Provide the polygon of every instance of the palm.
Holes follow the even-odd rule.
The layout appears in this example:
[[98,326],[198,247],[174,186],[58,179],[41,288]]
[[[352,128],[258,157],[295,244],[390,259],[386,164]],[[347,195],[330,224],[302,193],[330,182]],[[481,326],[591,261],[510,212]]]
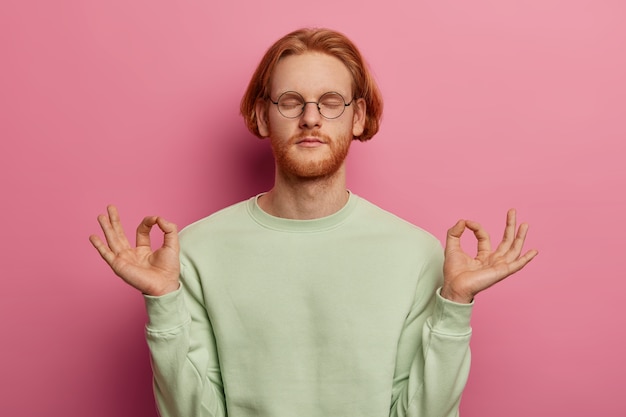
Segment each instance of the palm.
[[[442,295],[453,300],[467,302],[471,301],[475,295],[521,269],[537,255],[537,250],[530,250],[522,256],[521,253],[528,229],[528,225],[522,224],[516,234],[516,215],[514,210],[510,210],[507,215],[507,223],[503,239],[496,249],[492,251],[489,237],[485,230],[476,222],[461,220],[448,231],[444,265],[444,287],[442,291]],[[471,257],[462,250],[460,243],[460,238],[465,228],[472,230],[478,241],[478,249],[476,257]]]
[[144,293],[148,294],[158,292],[160,287],[165,286],[169,281],[178,279],[178,254],[170,248],[160,248],[153,252],[150,247],[138,247],[136,248],[130,248],[118,254],[111,264],[113,271],[128,283],[132,285]]
[[[146,217],[139,226],[137,230],[137,247],[132,247],[129,243],[119,220],[119,216],[115,207],[108,207],[109,216],[99,216],[98,220],[104,232],[107,244],[103,242],[96,236],[91,236],[90,240],[103,258],[110,266],[116,274],[129,284],[145,294],[154,295],[161,295],[178,288],[179,265],[177,232],[174,225],[158,217]],[[163,246],[153,251],[150,245],[150,230],[156,224],[165,234]]]

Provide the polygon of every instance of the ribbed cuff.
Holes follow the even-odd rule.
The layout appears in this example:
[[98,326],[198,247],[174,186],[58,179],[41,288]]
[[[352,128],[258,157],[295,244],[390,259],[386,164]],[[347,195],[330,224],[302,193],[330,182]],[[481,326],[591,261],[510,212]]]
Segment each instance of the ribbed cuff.
[[168,331],[181,326],[189,320],[189,315],[184,300],[182,285],[177,290],[162,296],[155,297],[155,296],[144,295],[144,299],[149,319],[146,329],[150,332],[161,332]]
[[448,300],[441,296],[441,287],[436,291],[436,301],[434,310],[431,319],[431,325],[434,332],[463,336],[471,332],[470,321],[473,308],[474,302],[467,304],[459,303]]

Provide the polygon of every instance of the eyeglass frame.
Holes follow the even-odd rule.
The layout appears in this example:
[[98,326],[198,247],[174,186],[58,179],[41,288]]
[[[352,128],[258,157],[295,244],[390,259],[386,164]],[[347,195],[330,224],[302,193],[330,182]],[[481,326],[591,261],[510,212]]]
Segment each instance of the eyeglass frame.
[[[323,94],[319,97],[317,102],[313,101],[305,101],[304,97],[299,93],[295,91],[285,91],[279,95],[276,101],[273,101],[268,95],[267,99],[273,104],[276,105],[279,113],[284,117],[288,119],[295,119],[301,117],[305,110],[307,104],[316,104],[319,114],[323,117],[328,120],[333,120],[338,118],[342,116],[345,112],[346,107],[348,107],[354,102],[355,98],[354,96],[351,101],[347,103],[344,97],[339,93],[335,91],[329,91]],[[344,106],[340,114],[334,117],[328,117],[322,114],[320,106],[320,99],[329,94],[335,94],[342,98]],[[294,94],[298,96],[302,99],[302,104],[300,113],[298,115],[290,117],[283,114],[280,109],[279,103],[282,96],[289,93]]]

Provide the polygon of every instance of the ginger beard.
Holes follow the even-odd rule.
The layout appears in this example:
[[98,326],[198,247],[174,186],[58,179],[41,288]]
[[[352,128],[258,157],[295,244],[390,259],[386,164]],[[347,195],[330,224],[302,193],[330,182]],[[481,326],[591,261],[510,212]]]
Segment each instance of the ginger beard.
[[[270,127],[270,136],[271,145],[277,168],[282,172],[288,175],[301,179],[314,179],[331,176],[339,170],[347,157],[352,139],[352,135],[348,133],[345,137],[333,139],[328,136],[318,132],[316,133],[300,134],[291,138],[287,141],[281,141],[273,139]],[[312,149],[297,149],[297,142],[306,136],[311,137],[311,136],[318,137],[324,141],[323,149],[318,148]],[[323,151],[327,154],[322,159],[320,155]],[[311,155],[307,154],[311,151]]]

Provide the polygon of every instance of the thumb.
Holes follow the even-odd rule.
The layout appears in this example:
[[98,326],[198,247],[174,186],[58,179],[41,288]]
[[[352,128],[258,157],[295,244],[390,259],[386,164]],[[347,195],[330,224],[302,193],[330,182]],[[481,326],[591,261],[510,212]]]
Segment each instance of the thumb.
[[445,247],[446,252],[460,249],[461,245],[460,244],[460,239],[466,227],[466,221],[461,219],[453,226],[447,231],[446,242],[446,249]]
[[462,235],[466,227],[466,223],[465,220],[460,219],[462,220],[458,220],[456,224],[449,229],[448,228],[447,234],[447,238],[448,240],[453,239],[459,239]]

